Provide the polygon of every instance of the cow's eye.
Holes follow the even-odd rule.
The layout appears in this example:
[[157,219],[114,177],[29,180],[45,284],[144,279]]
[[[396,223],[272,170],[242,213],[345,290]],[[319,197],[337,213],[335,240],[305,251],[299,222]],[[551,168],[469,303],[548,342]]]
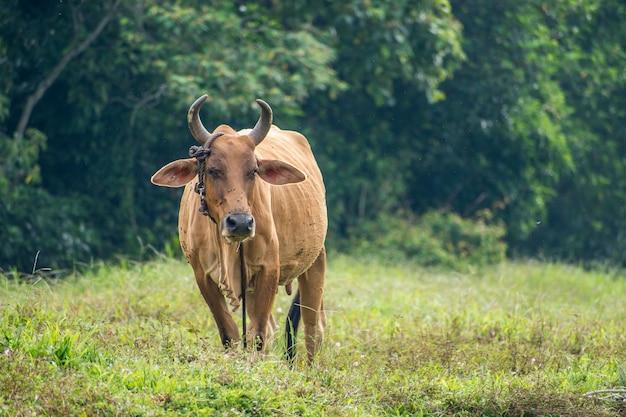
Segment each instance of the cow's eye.
[[217,169],[213,168],[208,168],[207,170],[207,174],[213,178],[215,179],[220,178],[222,174],[220,173],[222,172]]
[[252,178],[253,178],[258,174],[259,170],[260,169],[257,168],[253,169],[253,170],[249,172],[248,176]]

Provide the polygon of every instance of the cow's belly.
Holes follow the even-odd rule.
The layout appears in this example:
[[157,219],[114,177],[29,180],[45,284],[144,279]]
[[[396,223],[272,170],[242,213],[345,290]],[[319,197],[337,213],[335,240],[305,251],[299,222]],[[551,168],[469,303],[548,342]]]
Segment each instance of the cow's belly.
[[280,275],[280,284],[283,285],[302,274],[313,264],[323,247],[327,230],[327,220],[325,199],[323,189],[319,187],[311,187],[311,183],[306,187],[296,184],[282,187],[273,200],[273,212],[279,243]]

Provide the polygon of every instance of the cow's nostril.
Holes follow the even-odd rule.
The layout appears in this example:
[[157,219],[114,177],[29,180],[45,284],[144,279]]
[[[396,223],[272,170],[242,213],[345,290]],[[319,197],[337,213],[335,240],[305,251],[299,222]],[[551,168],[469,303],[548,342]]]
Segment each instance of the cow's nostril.
[[226,219],[226,225],[229,230],[232,230],[236,228],[237,227],[237,223],[236,219],[232,216],[228,216]]

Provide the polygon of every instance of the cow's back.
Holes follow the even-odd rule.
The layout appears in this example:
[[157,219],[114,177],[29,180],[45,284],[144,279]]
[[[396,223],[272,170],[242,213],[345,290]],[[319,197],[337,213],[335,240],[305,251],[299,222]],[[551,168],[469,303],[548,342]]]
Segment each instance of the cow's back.
[[[306,271],[315,260],[323,247],[327,230],[327,214],[324,185],[322,175],[314,157],[309,144],[304,136],[296,132],[283,130],[273,125],[267,136],[257,147],[255,152],[260,159],[279,159],[291,164],[306,173],[308,179],[299,183],[277,186],[269,185],[272,196],[272,212],[279,241],[279,254],[281,266],[281,283],[292,279]],[[249,130],[242,130],[241,135]]]

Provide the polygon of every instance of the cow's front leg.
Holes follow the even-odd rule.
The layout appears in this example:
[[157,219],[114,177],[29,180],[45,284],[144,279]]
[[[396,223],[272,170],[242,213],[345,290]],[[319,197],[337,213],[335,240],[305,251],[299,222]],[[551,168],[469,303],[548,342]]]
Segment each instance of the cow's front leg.
[[209,275],[202,272],[203,271],[194,271],[197,283],[205,301],[209,307],[213,315],[223,345],[226,350],[235,346],[239,340],[238,328],[230,313],[224,297],[216,284]]
[[275,329],[275,323],[273,319],[272,312],[275,298],[278,288],[278,277],[279,271],[275,269],[262,268],[251,281],[251,285],[248,287],[246,305],[247,312],[250,320],[246,335],[248,343],[259,351],[264,351]]

